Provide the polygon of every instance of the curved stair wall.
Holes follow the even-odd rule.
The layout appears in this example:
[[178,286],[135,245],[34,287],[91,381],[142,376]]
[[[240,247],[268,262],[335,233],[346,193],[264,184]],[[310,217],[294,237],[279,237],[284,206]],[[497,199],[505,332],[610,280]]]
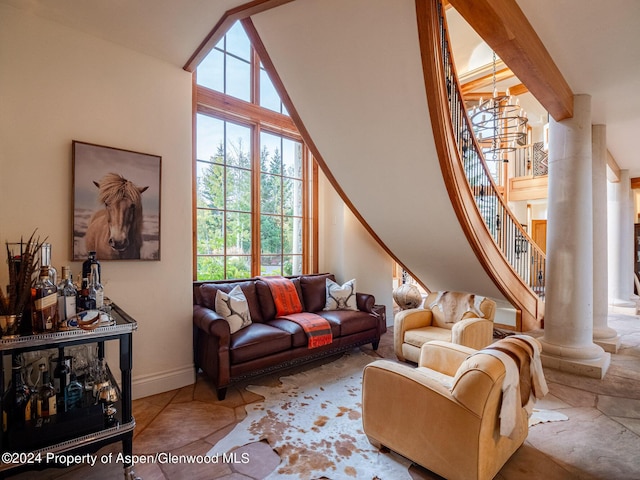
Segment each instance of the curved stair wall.
[[528,329],[535,324],[540,311],[537,299],[510,266],[492,238],[477,207],[457,152],[441,66],[428,62],[437,59],[437,15],[431,19],[431,2],[407,0],[307,0],[303,2],[291,2],[252,16],[251,23],[268,57],[265,66],[286,89],[291,105],[290,112],[326,176],[351,210],[384,249],[431,290],[462,290],[510,302],[519,312],[516,329]]
[[544,315],[545,255],[519,223],[498,191],[474,134],[464,103],[456,73],[447,32],[446,20],[441,2],[416,0],[416,7],[425,82],[438,154],[452,204],[470,242],[496,284],[512,304],[521,311],[520,329],[529,330],[540,326]]

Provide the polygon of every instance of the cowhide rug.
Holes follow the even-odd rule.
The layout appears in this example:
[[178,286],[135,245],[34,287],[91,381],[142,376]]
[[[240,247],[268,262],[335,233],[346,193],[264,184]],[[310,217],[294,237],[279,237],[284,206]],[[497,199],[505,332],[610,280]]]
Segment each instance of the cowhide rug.
[[273,479],[309,480],[326,477],[333,480],[342,479],[373,479],[388,480],[411,479],[408,470],[411,462],[391,452],[383,454],[370,444],[362,429],[361,410],[361,393],[362,369],[375,359],[358,351],[353,351],[332,362],[304,372],[281,378],[282,385],[276,387],[250,386],[246,389],[265,397],[264,401],[247,405],[247,417],[209,451],[208,455],[221,455],[243,445],[264,440],[279,454],[282,463],[266,478]]
[[[392,452],[380,452],[369,443],[362,429],[361,408],[361,388],[363,367],[376,359],[359,351],[355,350],[335,361],[297,374],[280,378],[281,385],[273,387],[250,385],[246,389],[263,396],[265,400],[247,405],[247,416],[225,437],[216,444],[207,454],[213,456],[230,452],[239,447],[255,442],[266,441],[281,458],[280,465],[265,479],[272,480],[308,480],[322,478],[334,480],[344,479],[385,480],[412,479],[408,472],[411,462]],[[529,422],[530,426],[542,423],[566,420],[565,414],[544,409],[534,409]]]

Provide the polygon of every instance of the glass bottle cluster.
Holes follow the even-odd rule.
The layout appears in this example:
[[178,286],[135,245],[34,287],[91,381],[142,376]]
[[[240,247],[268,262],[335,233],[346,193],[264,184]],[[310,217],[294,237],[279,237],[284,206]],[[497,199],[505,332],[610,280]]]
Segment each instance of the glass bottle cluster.
[[101,266],[96,257],[96,252],[89,252],[88,258],[83,262],[81,283],[78,285],[74,284],[71,270],[69,266],[62,266],[62,281],[57,284],[57,271],[50,265],[50,245],[47,253],[43,251],[39,276],[32,289],[31,320],[31,329],[33,334],[47,333],[77,327],[77,314],[83,311],[92,310],[102,310],[104,306],[104,289],[101,283]]

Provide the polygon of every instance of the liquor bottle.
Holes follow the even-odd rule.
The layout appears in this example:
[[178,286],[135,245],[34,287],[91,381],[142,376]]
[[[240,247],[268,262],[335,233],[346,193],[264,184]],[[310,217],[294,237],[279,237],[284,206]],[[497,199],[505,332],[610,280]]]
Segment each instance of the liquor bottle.
[[12,367],[12,379],[10,384],[3,397],[2,404],[3,408],[2,415],[2,424],[3,432],[18,425],[24,425],[26,414],[25,410],[27,409],[29,401],[29,390],[22,380],[21,366],[14,364]]
[[45,266],[49,267],[49,278],[54,285],[58,284],[57,270],[52,266],[51,257],[51,243],[43,243],[40,249],[40,267]]
[[65,411],[69,411],[78,408],[82,408],[82,401],[84,393],[84,387],[77,380],[76,373],[72,372],[70,377],[70,381],[66,388],[65,393],[64,399],[65,405]]
[[65,401],[63,399],[66,387],[70,379],[70,367],[66,362],[66,358],[64,355],[64,348],[59,346],[58,351],[59,353],[56,366],[53,373],[53,383],[56,393],[58,396],[58,403]]
[[49,280],[49,267],[43,265],[40,269],[39,278],[32,290],[32,328],[34,334],[47,333],[57,330],[58,324],[57,287]]
[[[30,412],[25,411],[25,420],[34,420],[38,418],[38,408],[39,390],[43,376],[43,374],[46,369],[45,364],[41,363],[39,366],[39,371],[37,379],[34,383],[29,385],[30,393],[29,401],[29,405],[26,409]],[[32,380],[29,373],[27,373],[27,377],[28,377],[30,381]]]
[[51,384],[49,372],[45,370],[42,375],[43,382],[38,392],[37,414],[38,418],[52,416],[57,414],[57,401],[56,392],[54,386]]
[[62,266],[62,273],[63,279],[58,286],[58,308],[59,322],[65,321],[76,315],[76,309],[78,293],[75,286],[72,281],[72,276],[70,267],[66,266]]
[[84,261],[82,267],[82,275],[83,283],[82,287],[83,289],[86,285],[84,282],[85,279],[89,279],[91,271],[91,265],[96,264],[98,265],[99,274],[101,277],[101,267],[99,262],[97,259],[95,251],[90,251],[87,260]]
[[104,306],[104,291],[103,287],[100,282],[99,265],[97,264],[92,264],[91,266],[89,286],[89,297],[95,300],[95,308],[100,309]]
[[29,385],[25,380],[23,374],[26,372],[21,368],[19,381],[17,389],[17,395],[24,398],[24,408],[22,416],[25,422],[32,420],[32,396],[33,392],[31,387]]
[[95,298],[91,298],[90,294],[88,277],[87,279],[83,279],[83,287],[80,291],[77,302],[77,311],[94,310],[96,309]]

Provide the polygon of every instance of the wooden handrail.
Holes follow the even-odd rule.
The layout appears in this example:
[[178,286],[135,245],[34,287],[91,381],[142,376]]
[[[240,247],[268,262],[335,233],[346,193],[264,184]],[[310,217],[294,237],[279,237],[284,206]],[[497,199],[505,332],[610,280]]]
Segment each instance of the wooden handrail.
[[544,253],[539,249],[519,223],[500,194],[484,159],[479,145],[474,135],[464,103],[451,54],[443,9],[439,0],[416,0],[416,9],[425,84],[436,146],[447,190],[461,225],[474,251],[488,273],[505,296],[519,311],[516,328],[521,331],[539,327],[542,319],[545,271]]

